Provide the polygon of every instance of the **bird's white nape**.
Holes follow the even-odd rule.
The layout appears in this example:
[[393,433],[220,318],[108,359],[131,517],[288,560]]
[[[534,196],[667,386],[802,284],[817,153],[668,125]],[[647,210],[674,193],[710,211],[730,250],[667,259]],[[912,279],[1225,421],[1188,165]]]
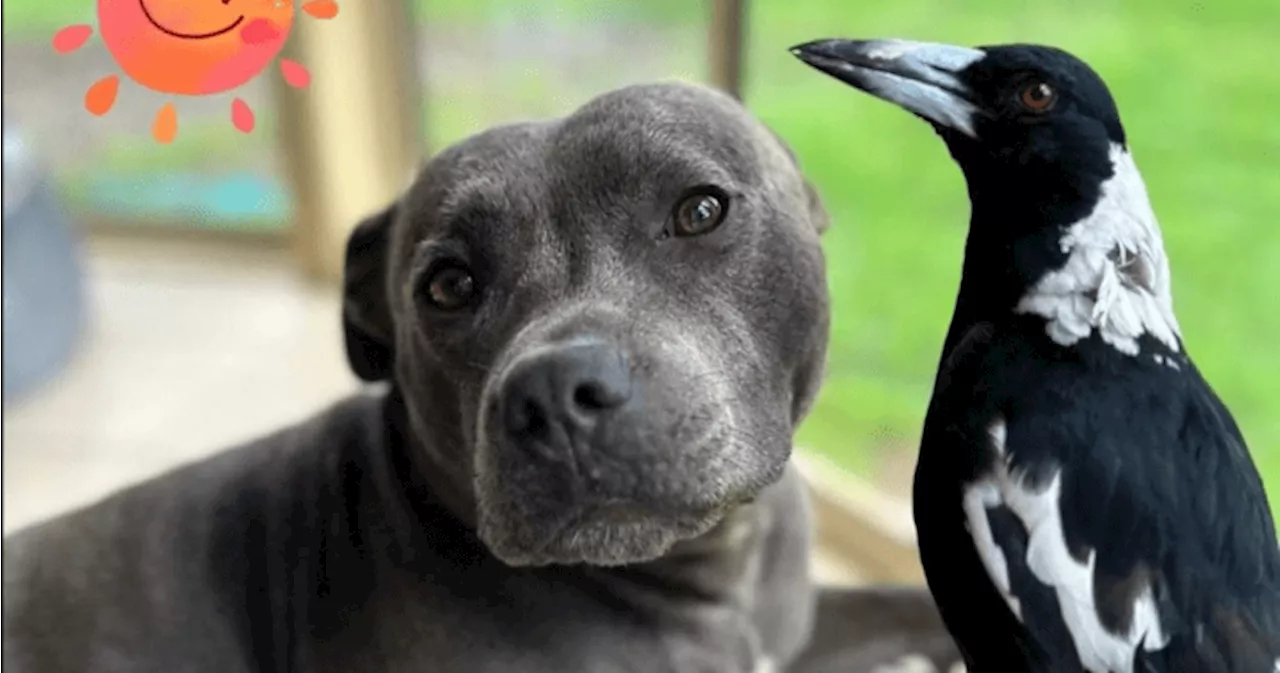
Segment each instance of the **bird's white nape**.
[[1116,634],[1102,624],[1095,601],[1095,574],[1096,552],[1091,549],[1085,562],[1077,561],[1068,548],[1060,503],[1061,470],[1046,482],[1037,484],[1008,466],[1007,428],[1003,419],[995,419],[989,428],[993,458],[991,471],[967,487],[964,504],[968,526],[976,548],[992,580],[1018,614],[1016,593],[1010,588],[1005,554],[992,537],[986,510],[1002,506],[1012,512],[1027,532],[1026,558],[1021,560],[1039,582],[1053,589],[1057,596],[1062,618],[1070,634],[1084,669],[1093,673],[1133,673],[1134,656],[1139,647],[1153,652],[1167,646],[1169,641],[1162,627],[1152,587],[1148,586],[1136,598],[1132,607],[1132,619],[1128,633]]
[[1068,256],[1065,265],[1046,274],[1019,302],[1016,312],[1041,316],[1047,319],[1046,333],[1057,343],[1068,347],[1097,331],[1104,342],[1128,355],[1138,355],[1138,340],[1144,334],[1152,336],[1175,353],[1181,351],[1181,334],[1173,309],[1170,274],[1159,225],[1150,204],[1145,185],[1128,149],[1113,143],[1110,153],[1114,174],[1102,184],[1099,201],[1089,215],[1068,227],[1061,240],[1062,249]]

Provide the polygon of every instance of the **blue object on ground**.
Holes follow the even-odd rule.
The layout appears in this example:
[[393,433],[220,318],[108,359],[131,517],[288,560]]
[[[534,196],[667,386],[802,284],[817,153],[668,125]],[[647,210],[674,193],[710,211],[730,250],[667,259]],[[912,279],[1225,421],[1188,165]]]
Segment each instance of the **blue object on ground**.
[[3,398],[6,403],[29,392],[61,370],[75,350],[85,322],[84,278],[77,237],[50,183],[48,174],[19,134],[6,123],[3,138]]

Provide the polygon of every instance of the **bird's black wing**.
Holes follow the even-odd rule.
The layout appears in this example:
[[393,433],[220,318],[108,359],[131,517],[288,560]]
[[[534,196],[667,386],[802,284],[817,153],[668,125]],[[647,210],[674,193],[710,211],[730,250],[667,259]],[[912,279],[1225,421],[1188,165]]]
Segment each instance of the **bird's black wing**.
[[1170,601],[1181,629],[1173,635],[1169,647],[1149,657],[1151,669],[1194,673],[1214,671],[1280,673],[1280,558],[1274,520],[1263,485],[1250,456],[1246,442],[1229,410],[1190,362],[1184,362],[1188,410],[1179,431],[1179,446],[1194,471],[1190,476],[1189,534],[1174,549],[1192,545],[1203,550],[1205,563],[1214,570],[1198,574],[1192,567],[1179,574],[1178,555],[1167,557],[1165,576],[1171,579]]
[[[1069,361],[1052,361],[1017,347],[996,350],[1000,365],[987,368],[996,378],[987,383],[998,403],[984,427],[993,457],[990,470],[968,487],[967,495],[984,488],[985,523],[970,510],[967,523],[991,579],[1010,589],[1010,608],[1024,618],[1031,637],[1055,652],[1065,628],[1085,670],[1197,673],[1275,673],[1280,670],[1280,551],[1263,487],[1234,420],[1188,359],[1177,368],[1105,350]],[[996,549],[983,550],[981,537],[972,531],[985,524]],[[1004,555],[1003,576],[990,558]],[[1045,621],[1046,604],[1058,618]]]

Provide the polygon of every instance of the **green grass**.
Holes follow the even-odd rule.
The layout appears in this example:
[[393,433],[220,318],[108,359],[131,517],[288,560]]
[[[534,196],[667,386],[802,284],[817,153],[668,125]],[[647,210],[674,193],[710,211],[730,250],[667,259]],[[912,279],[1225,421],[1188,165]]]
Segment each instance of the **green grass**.
[[[628,2],[613,0],[556,0],[552,2],[532,0],[412,0],[419,15],[432,20],[452,25],[463,24],[476,25],[496,19],[536,17],[541,20],[557,18],[574,21],[604,20],[622,22],[673,23],[700,19],[706,15],[696,0],[639,0]],[[6,36],[52,35],[54,31],[68,24],[79,23],[96,24],[96,0],[4,0],[2,8]],[[304,4],[307,0],[293,0],[297,6]],[[358,2],[363,0],[339,0],[340,5],[344,2]]]
[[29,38],[34,36],[51,38],[54,31],[69,24],[85,23],[96,24],[95,14],[96,0],[8,0],[0,4],[0,13],[3,19],[5,40],[15,36]]
[[[876,470],[885,447],[913,451],[954,295],[968,210],[961,177],[932,131],[909,115],[828,79],[798,63],[785,49],[792,44],[822,36],[892,36],[973,44],[1031,40],[1063,46],[1090,61],[1112,85],[1162,225],[1173,266],[1176,300],[1187,343],[1201,369],[1236,414],[1272,492],[1280,494],[1280,296],[1280,116],[1275,109],[1280,97],[1280,3],[1269,0],[1220,0],[1212,2],[1077,0],[1067,4],[1015,0],[900,0],[893,2],[752,0],[750,20],[747,104],[792,144],[832,215],[833,227],[826,237],[834,317],[828,382],[816,409],[801,431],[801,441],[857,470]],[[533,16],[567,22],[644,22],[693,36],[674,45],[667,72],[696,75],[704,46],[697,42],[708,12],[692,0],[562,0],[555,2],[504,0],[416,0],[427,22],[470,27]],[[527,62],[467,89],[433,90],[428,112],[434,148],[510,116],[512,108],[531,116],[564,112],[604,85],[554,80]],[[69,21],[85,21],[90,0],[9,0],[4,3],[5,35],[49,31]],[[625,73],[629,64],[621,53],[614,72]]]
[[549,2],[542,0],[414,0],[419,15],[431,21],[453,24],[478,24],[499,17],[537,17],[541,22],[551,17],[573,21],[594,20],[671,24],[684,21],[701,19],[706,13],[696,0],[644,0],[625,2],[614,0],[556,0]]

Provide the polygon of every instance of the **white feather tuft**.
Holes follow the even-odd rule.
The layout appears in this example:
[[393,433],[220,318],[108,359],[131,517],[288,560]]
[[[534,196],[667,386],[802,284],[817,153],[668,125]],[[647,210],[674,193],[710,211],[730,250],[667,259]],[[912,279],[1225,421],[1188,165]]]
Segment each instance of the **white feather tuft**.
[[[1071,346],[1097,330],[1103,340],[1124,354],[1138,355],[1138,338],[1147,333],[1176,353],[1180,350],[1180,329],[1173,311],[1170,272],[1158,224],[1150,205],[1145,185],[1129,151],[1117,144],[1110,149],[1114,175],[1102,185],[1099,202],[1089,215],[1068,228],[1062,240],[1062,249],[1069,255],[1064,267],[1046,274],[1018,304],[1016,312],[1039,315],[1049,320],[1045,330],[1056,343]],[[1124,270],[1136,263],[1149,277],[1149,287],[1129,281]]]

